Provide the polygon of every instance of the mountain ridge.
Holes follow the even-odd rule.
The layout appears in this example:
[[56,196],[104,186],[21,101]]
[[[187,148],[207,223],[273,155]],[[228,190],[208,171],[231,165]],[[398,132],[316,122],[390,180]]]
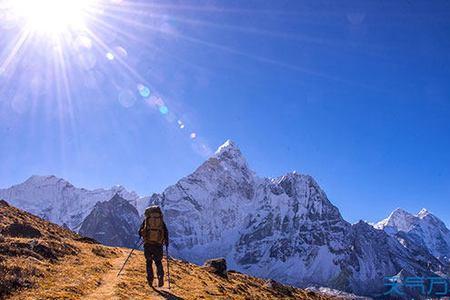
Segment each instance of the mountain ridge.
[[161,193],[152,195],[150,202],[162,206],[168,219],[168,227],[173,236],[173,251],[177,256],[194,262],[203,260],[211,256],[225,256],[233,268],[260,277],[270,277],[289,284],[300,286],[315,284],[370,296],[382,293],[384,277],[395,275],[405,270],[414,275],[425,274],[432,276],[446,267],[427,251],[422,251],[420,257],[415,257],[412,248],[404,247],[398,239],[363,222],[351,224],[343,219],[338,209],[328,199],[325,193],[311,176],[291,172],[275,178],[258,177],[249,167],[235,143],[227,141],[214,155],[203,163],[191,174],[181,179]]
[[144,201],[145,203],[145,197],[140,197],[134,192],[130,192],[122,186],[114,186],[109,189],[100,188],[91,190],[76,187],[64,179],[51,175],[43,176],[33,175],[23,182],[4,189],[0,189],[0,197],[5,199],[14,205],[57,224],[66,226],[73,230],[78,230],[82,224],[83,221],[95,207],[96,203],[109,200],[116,194],[133,203],[134,206],[139,206]]
[[[271,278],[297,286],[306,286],[312,284],[368,295],[380,293],[383,287],[383,278],[406,270],[410,274],[437,274],[448,267],[445,259],[435,260],[434,247],[426,247],[425,243],[434,243],[434,235],[422,242],[416,235],[389,232],[386,228],[373,227],[362,221],[352,224],[344,220],[338,209],[330,200],[312,176],[291,172],[272,178],[259,177],[250,168],[241,151],[233,141],[227,141],[208,159],[192,173],[182,178],[162,192],[128,201],[137,207],[141,215],[146,205],[157,204],[163,207],[171,236],[171,252],[178,257],[198,263],[212,257],[225,256],[231,268],[260,277]],[[420,217],[438,226],[445,224],[425,210],[421,210]],[[392,213],[400,222],[409,218],[421,218],[412,215],[403,210],[397,210]],[[406,230],[409,223],[405,222],[399,228]],[[427,227],[429,232],[433,232],[433,227]],[[384,255],[378,255],[373,248]],[[414,257],[419,252],[421,257]]]
[[398,209],[389,215],[389,217],[375,224],[374,227],[378,229],[383,230],[400,241],[408,240],[415,245],[425,248],[435,257],[447,264],[450,263],[450,231],[446,226],[444,222],[426,209],[422,208],[418,213],[414,215],[404,210],[400,210]]

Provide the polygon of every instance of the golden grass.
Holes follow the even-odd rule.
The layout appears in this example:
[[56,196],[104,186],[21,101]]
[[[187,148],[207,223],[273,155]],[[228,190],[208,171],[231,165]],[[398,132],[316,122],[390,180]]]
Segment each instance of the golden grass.
[[[145,269],[145,261],[142,251],[137,251],[131,258],[123,276],[120,276],[120,280],[117,286],[117,294],[120,299],[143,299],[147,298],[151,295],[158,295],[163,298],[174,299],[281,299],[327,299],[314,293],[292,288],[292,294],[288,295],[277,291],[271,288],[266,286],[266,281],[239,273],[229,273],[227,278],[223,278],[207,271],[206,269],[196,265],[178,260],[170,260],[171,289],[168,290],[167,280],[164,286],[159,293],[147,285]],[[166,261],[164,258],[164,266],[166,271]]]
[[[74,244],[81,250],[79,254],[75,256],[68,256],[56,263],[44,262],[37,263],[34,261],[32,266],[39,265],[40,277],[31,279],[35,283],[33,287],[22,291],[9,298],[14,300],[25,299],[80,299],[95,289],[101,284],[104,273],[113,267],[109,261],[118,255],[120,250],[108,248],[102,246],[86,244],[75,242]],[[110,254],[106,255],[95,255],[99,247],[105,248],[104,252]]]
[[[68,230],[13,207],[2,204],[0,210],[0,298],[23,299],[78,299],[88,291],[94,289],[99,283],[103,272],[111,267],[109,263],[110,257],[118,250],[105,248],[107,247],[77,241],[80,236]],[[22,231],[11,231],[11,225],[21,225],[28,230]],[[26,235],[31,232],[38,233],[34,238],[23,237],[19,235]],[[100,252],[95,253],[97,248],[101,248]]]
[[[211,273],[206,269],[196,265],[178,260],[170,260],[171,290],[167,290],[167,280],[164,289],[151,289],[146,282],[144,255],[142,251],[135,251],[121,277],[116,275],[130,250],[105,246],[84,241],[77,234],[12,207],[0,205],[0,232],[8,232],[8,226],[14,223],[28,225],[39,231],[39,238],[31,238],[0,235],[0,297],[16,300],[61,299],[225,299],[300,299],[313,300],[326,298],[313,293],[289,287],[268,285],[267,281],[230,271],[227,279]],[[163,266],[166,270],[166,259]]]
[[[151,289],[146,282],[145,263],[143,251],[135,251],[128,263],[123,274],[116,278],[117,269],[125,259],[129,249],[121,249],[75,242],[75,246],[81,250],[77,256],[67,256],[57,263],[41,262],[34,259],[16,258],[9,262],[22,261],[22,266],[28,270],[34,270],[35,275],[30,277],[35,283],[32,287],[16,292],[9,299],[13,300],[44,299],[88,299],[103,284],[102,279],[108,272],[114,271],[114,292],[118,299],[249,299],[327,299],[313,293],[308,293],[300,289],[292,289],[292,294],[288,295],[279,292],[267,286],[264,280],[233,272],[228,274],[228,278],[222,278],[197,265],[177,260],[170,260],[171,289],[167,289],[167,280],[163,289]],[[120,257],[119,264],[113,265],[113,261],[117,262]],[[163,264],[166,270],[166,259]]]

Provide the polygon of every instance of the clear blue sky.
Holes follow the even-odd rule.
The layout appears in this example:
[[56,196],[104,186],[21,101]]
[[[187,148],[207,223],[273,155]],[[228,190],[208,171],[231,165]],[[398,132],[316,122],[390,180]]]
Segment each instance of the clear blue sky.
[[116,0],[117,4],[109,4],[102,14],[87,22],[92,34],[64,33],[64,38],[35,33],[20,45],[20,27],[0,15],[0,147],[0,187],[6,187],[22,181],[32,174],[53,174],[66,178],[77,186],[92,188],[121,184],[143,195],[159,192],[191,172],[218,146],[229,138],[239,145],[250,165],[259,175],[278,176],[293,170],[314,176],[346,219],[352,222],[362,219],[372,221],[382,219],[398,206],[415,212],[424,206],[450,224],[450,1],[445,1],[192,1],[171,1],[136,3]]

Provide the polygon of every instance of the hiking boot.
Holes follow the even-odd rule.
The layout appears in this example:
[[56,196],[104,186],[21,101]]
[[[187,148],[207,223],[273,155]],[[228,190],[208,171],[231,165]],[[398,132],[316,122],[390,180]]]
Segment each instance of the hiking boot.
[[164,285],[164,281],[162,277],[159,277],[158,280],[158,287],[162,287]]
[[147,278],[148,285],[151,287],[153,287],[153,278]]

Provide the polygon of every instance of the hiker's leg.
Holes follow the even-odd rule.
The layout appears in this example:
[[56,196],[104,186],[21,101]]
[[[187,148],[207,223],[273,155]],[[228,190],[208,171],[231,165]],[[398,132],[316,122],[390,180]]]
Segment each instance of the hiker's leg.
[[156,265],[158,278],[158,285],[161,286],[163,285],[164,279],[164,271],[162,262],[163,254],[163,246],[156,246],[154,250],[154,255],[153,257]]
[[152,286],[154,277],[153,272],[152,264],[153,262],[152,254],[152,250],[150,246],[148,245],[144,245],[144,253],[146,261],[147,280],[149,285]]

